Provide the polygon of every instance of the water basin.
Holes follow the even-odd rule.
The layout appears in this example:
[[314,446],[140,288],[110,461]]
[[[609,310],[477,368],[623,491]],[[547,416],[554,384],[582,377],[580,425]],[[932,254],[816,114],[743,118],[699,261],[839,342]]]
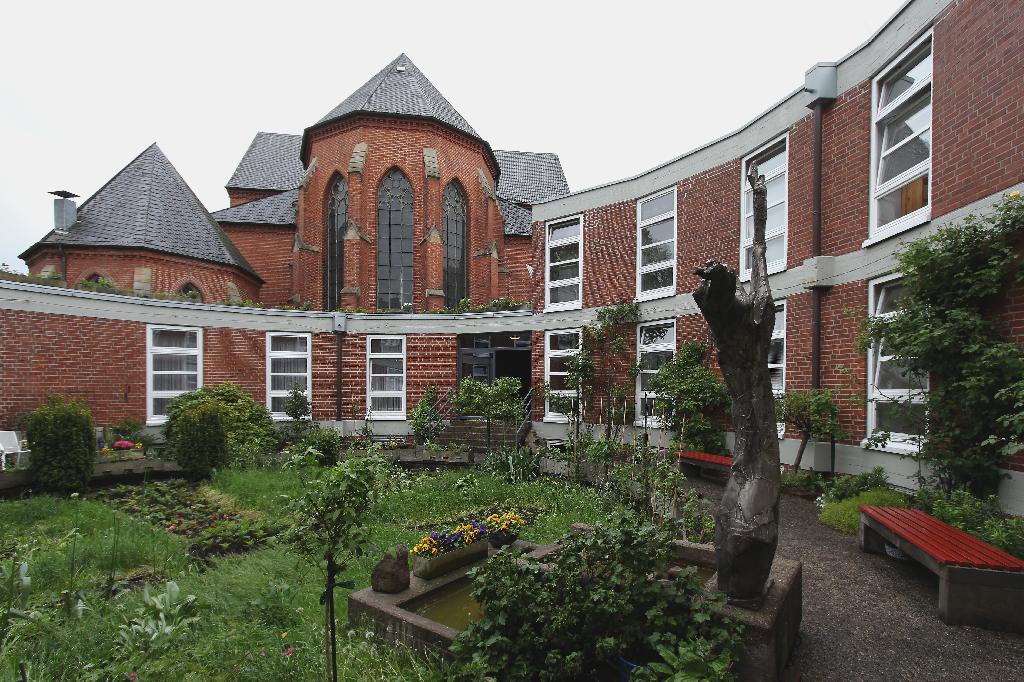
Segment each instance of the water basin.
[[458,580],[441,588],[432,591],[411,603],[404,605],[405,608],[433,621],[459,631],[463,630],[472,622],[482,618],[482,607],[471,597],[472,581],[468,579]]

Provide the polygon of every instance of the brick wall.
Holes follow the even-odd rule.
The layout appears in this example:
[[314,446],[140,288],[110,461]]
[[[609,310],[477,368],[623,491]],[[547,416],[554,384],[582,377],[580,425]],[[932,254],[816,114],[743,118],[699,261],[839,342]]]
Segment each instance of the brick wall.
[[[502,275],[499,284],[502,288],[501,295],[521,300],[532,300],[532,292],[534,283],[539,277],[543,277],[543,265],[538,266],[533,258],[533,248],[532,239],[528,236],[505,236],[504,267],[507,273]],[[531,266],[533,270],[532,276],[527,266]]]
[[278,194],[280,194],[281,190],[249,189],[227,188],[227,192],[229,197],[231,207],[246,203]]
[[299,290],[299,284],[293,280],[295,228],[291,226],[278,226],[235,224],[226,223],[221,225],[223,230],[264,281],[264,285],[260,288],[258,300],[267,306],[272,307],[290,304],[292,295]]
[[[204,302],[215,302],[228,300],[230,296],[227,283],[234,283],[243,298],[250,300],[259,300],[260,283],[238,268],[153,252],[122,249],[114,250],[79,249],[66,248],[68,282],[74,285],[95,274],[110,280],[119,288],[131,290],[135,287],[135,268],[150,268],[152,276],[151,288],[153,293],[177,293],[185,283],[191,283],[200,290]],[[56,251],[40,250],[28,263],[31,272],[37,273],[48,265],[53,265],[58,273],[62,270]]]

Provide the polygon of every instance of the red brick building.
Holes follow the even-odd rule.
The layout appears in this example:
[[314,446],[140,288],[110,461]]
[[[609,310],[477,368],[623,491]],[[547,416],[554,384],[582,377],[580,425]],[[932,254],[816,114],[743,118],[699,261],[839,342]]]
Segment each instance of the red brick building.
[[[493,150],[403,54],[301,135],[258,134],[227,185],[231,207],[208,215],[154,146],[139,158],[161,170],[162,212],[148,222],[96,208],[147,185],[133,180],[138,159],[81,206],[80,222],[25,251],[32,272],[64,273],[71,284],[95,274],[127,288],[173,293],[189,282],[205,303],[155,300],[0,282],[1,423],[9,424],[56,389],[86,398],[102,425],[130,416],[156,423],[173,394],[204,383],[236,380],[276,412],[284,388],[297,380],[310,388],[317,418],[351,430],[372,419],[378,432],[408,432],[405,416],[427,386],[451,387],[462,376],[523,376],[540,397],[544,383],[558,390],[581,326],[593,320],[599,307],[627,300],[639,300],[643,319],[633,349],[652,371],[684,338],[709,338],[690,293],[699,284],[692,266],[714,257],[744,271],[752,232],[742,176],[755,161],[769,186],[768,260],[778,313],[770,367],[778,389],[828,387],[840,394],[847,440],[836,447],[836,470],[858,472],[883,464],[896,482],[911,484],[913,432],[880,398],[915,394],[915,388],[884,380],[887,358],[857,349],[856,329],[865,316],[885,313],[899,290],[894,256],[900,245],[974,212],[984,212],[1004,194],[1024,187],[1024,5],[1008,1],[912,0],[864,44],[837,62],[817,64],[805,74],[806,88],[793,92],[739,130],[632,178],[570,194],[556,155]],[[500,297],[530,300],[530,311],[429,314],[466,298],[479,305]],[[1002,494],[1005,507],[1024,513],[1024,457],[1010,460]],[[532,428],[540,438],[564,437],[564,420],[535,397]],[[1020,288],[1008,292],[1002,316],[1013,339],[1024,342]],[[876,428],[895,433],[885,450],[867,449],[861,442]],[[823,444],[804,461],[822,470],[833,465]],[[261,301],[267,310],[209,305],[234,298]],[[784,434],[783,460],[795,454],[797,434]],[[645,406],[641,376],[634,396],[639,413]]]

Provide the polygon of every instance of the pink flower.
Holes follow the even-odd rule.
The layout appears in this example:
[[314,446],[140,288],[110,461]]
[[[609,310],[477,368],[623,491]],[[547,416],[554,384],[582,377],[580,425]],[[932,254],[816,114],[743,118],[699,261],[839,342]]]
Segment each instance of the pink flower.
[[177,527],[176,525],[172,524],[171,524],[167,526],[167,530],[172,531],[176,529]]
[[132,671],[128,676],[128,680],[134,682],[138,680],[138,676],[136,672]]
[[282,652],[282,656],[286,657],[286,658],[291,656],[294,652],[295,651],[294,647],[289,647]]

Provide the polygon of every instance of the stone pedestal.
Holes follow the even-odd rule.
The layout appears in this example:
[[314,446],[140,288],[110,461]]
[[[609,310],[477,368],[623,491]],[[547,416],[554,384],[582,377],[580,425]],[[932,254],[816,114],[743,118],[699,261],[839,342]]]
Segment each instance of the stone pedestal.
[[[783,672],[788,662],[796,642],[802,618],[802,562],[775,557],[769,578],[773,581],[761,607],[755,611],[729,605],[723,608],[721,613],[744,625],[743,648],[735,672],[739,682],[775,682],[783,679]],[[708,584],[709,590],[717,590],[717,575]]]

